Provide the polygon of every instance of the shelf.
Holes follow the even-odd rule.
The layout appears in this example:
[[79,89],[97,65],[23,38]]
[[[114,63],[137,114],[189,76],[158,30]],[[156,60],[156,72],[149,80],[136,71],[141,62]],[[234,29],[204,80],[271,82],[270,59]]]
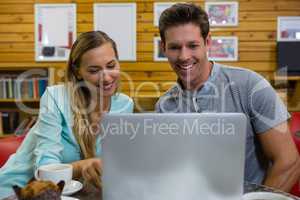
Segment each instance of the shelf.
[[14,133],[0,133],[0,139],[3,138],[5,138],[10,137],[14,135]]
[[280,80],[295,81],[300,81],[300,76],[280,76],[276,75],[273,80]]
[[21,69],[24,70],[38,68],[53,68],[57,69],[64,68],[66,64],[64,63],[66,62],[61,63],[61,65],[53,65],[53,63],[49,62],[47,63],[0,63],[0,68],[1,70],[5,69],[10,70],[17,70]]
[[32,103],[39,102],[39,99],[0,99],[0,103],[10,103],[21,102],[25,102]]

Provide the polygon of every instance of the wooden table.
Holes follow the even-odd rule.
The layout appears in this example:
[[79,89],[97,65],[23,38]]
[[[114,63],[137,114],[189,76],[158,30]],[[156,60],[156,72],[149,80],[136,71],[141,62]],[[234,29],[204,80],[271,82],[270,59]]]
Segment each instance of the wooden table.
[[[74,194],[71,196],[82,200],[101,200],[102,198],[102,194],[101,190],[98,190],[90,188],[89,189],[85,188],[83,189],[75,194]],[[283,195],[287,196],[295,200],[300,200],[300,198],[294,196],[287,193],[285,193],[275,189],[260,185],[258,185],[250,183],[245,183],[244,188],[245,193],[247,193],[257,191],[262,191],[279,193]],[[16,200],[16,198],[15,196],[11,196],[11,197],[4,199],[7,200]]]
[[[258,191],[262,191],[279,193],[285,196],[287,196],[294,199],[295,200],[300,200],[300,198],[294,196],[287,193],[282,192],[278,190],[264,186],[250,183],[246,182],[244,185],[244,193],[246,193]],[[102,192],[100,191],[83,189],[83,190],[71,196],[82,200],[101,200],[102,194]]]
[[82,190],[70,196],[77,198],[81,200],[101,200],[102,198],[102,191],[100,190],[98,190],[94,188],[83,188]]

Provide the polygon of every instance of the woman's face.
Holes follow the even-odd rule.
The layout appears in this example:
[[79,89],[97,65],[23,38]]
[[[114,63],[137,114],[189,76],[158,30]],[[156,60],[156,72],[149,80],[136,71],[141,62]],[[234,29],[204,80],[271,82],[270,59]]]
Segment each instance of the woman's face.
[[113,95],[116,90],[118,86],[118,82],[120,75],[120,67],[114,51],[111,44],[107,42],[99,47],[89,50],[83,54],[78,72],[78,78],[83,79],[87,84],[92,91],[92,92],[96,92],[104,96],[109,96]]

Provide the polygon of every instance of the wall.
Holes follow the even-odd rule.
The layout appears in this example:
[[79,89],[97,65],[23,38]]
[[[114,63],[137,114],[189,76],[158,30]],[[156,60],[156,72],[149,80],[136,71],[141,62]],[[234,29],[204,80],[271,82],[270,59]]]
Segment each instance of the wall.
[[[93,3],[110,2],[137,2],[137,62],[121,62],[122,69],[130,75],[134,82],[134,88],[139,91],[138,96],[147,95],[158,96],[170,86],[166,81],[175,81],[175,76],[166,62],[153,62],[153,37],[158,35],[158,29],[153,26],[153,1],[149,0],[126,1],[122,0],[113,0],[109,1],[91,0],[0,0],[0,67],[18,67],[47,66],[59,69],[64,69],[66,63],[60,62],[38,63],[34,62],[34,3],[77,3],[77,29],[78,33],[93,30]],[[252,69],[267,76],[272,74],[276,69],[276,38],[277,16],[300,16],[300,0],[239,0],[239,26],[227,28],[212,28],[212,35],[219,36],[227,36],[234,35],[239,37],[239,62],[224,62],[227,64]],[[58,81],[63,72],[57,69],[55,72],[56,81]],[[146,99],[148,107],[152,107],[154,101]],[[123,83],[123,89],[128,90],[128,83]],[[193,1],[202,6],[204,5],[204,1]],[[145,80],[152,82],[144,84]]]

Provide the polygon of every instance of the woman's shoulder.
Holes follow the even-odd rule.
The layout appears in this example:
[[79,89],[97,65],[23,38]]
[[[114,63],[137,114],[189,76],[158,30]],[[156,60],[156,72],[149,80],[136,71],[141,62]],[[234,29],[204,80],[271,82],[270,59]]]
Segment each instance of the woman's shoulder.
[[63,84],[58,84],[56,85],[52,85],[47,87],[46,91],[50,93],[51,94],[59,93],[64,92],[64,94],[67,90],[66,91],[66,86]]
[[133,99],[125,94],[123,93],[116,93],[116,94],[112,96],[111,107],[110,112],[115,113],[132,112],[133,112]]
[[49,97],[50,95],[50,98],[54,99],[55,101],[59,101],[61,103],[65,101],[68,101],[68,92],[67,87],[63,84],[59,84],[57,85],[52,85],[47,87],[45,92],[44,95]]

